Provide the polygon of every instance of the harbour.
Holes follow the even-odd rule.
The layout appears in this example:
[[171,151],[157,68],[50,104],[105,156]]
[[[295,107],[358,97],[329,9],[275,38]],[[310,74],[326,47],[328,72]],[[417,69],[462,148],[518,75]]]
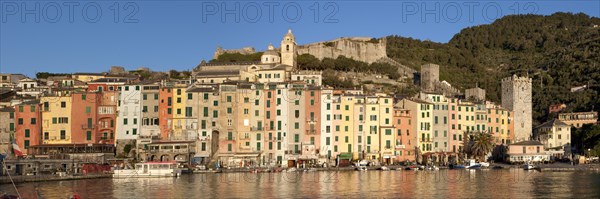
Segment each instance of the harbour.
[[[370,170],[365,172],[347,171],[288,172],[276,173],[251,173],[247,172],[191,174],[173,178],[137,178],[117,179],[103,178],[54,182],[20,183],[16,185],[23,198],[35,198],[37,193],[44,198],[64,198],[74,193],[78,194],[83,198],[214,198],[255,198],[259,197],[276,198],[338,197],[345,198],[380,197],[425,197],[472,198],[476,197],[509,198],[553,197],[568,198],[600,198],[600,173],[596,171],[566,172],[539,172],[513,168],[512,169],[466,170],[413,171],[401,170],[382,171]],[[2,184],[0,190],[14,194],[14,188],[9,184]]]

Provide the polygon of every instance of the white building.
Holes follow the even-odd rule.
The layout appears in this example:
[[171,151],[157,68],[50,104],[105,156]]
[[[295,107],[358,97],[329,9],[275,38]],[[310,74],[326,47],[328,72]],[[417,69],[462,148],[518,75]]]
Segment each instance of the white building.
[[116,131],[116,139],[119,140],[137,139],[140,133],[141,125],[141,85],[122,85],[121,88],[121,92],[118,104],[118,115]]
[[544,146],[548,152],[554,156],[559,158],[564,155],[570,154],[571,142],[571,126],[557,119],[553,119],[538,126],[536,128],[534,136],[536,140],[539,140]]

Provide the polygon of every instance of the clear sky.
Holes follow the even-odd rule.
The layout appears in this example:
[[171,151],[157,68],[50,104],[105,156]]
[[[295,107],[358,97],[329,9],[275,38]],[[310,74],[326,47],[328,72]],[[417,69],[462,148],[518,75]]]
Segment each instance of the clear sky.
[[171,1],[161,0],[139,1],[52,1],[46,0],[34,1],[16,1],[0,0],[0,73],[21,73],[32,76],[37,72],[106,72],[110,66],[123,66],[129,70],[144,66],[156,71],[177,70],[190,70],[202,60],[210,60],[217,46],[229,49],[251,46],[262,52],[270,42],[277,47],[288,28],[292,29],[299,44],[303,44],[351,36],[383,37],[389,35],[397,35],[441,42],[446,42],[463,28],[487,23],[506,15],[531,13],[548,15],[557,12],[584,13],[596,17],[600,17],[600,0],[492,1],[451,1],[447,0],[431,1],[266,1],[201,1],[187,0]]

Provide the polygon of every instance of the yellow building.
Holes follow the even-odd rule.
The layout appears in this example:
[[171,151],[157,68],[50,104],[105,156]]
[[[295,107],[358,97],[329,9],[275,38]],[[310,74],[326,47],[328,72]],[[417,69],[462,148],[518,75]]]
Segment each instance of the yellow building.
[[379,126],[380,122],[379,123],[380,115],[379,117],[380,112],[379,108],[378,97],[370,96],[365,98],[366,102],[365,103],[365,125],[366,130],[365,134],[366,138],[366,148],[365,152],[366,156],[365,159],[370,159],[375,160],[380,158],[380,138],[379,134],[380,134]]
[[386,163],[391,164],[394,158],[395,158],[394,153],[395,146],[396,140],[396,136],[394,135],[395,131],[395,127],[393,125],[393,98],[385,96],[380,96],[382,97],[378,97],[379,115],[379,121],[380,133],[379,131],[380,139],[379,137],[380,143],[380,148],[379,148],[382,160]]
[[70,95],[60,95],[58,96],[45,96],[41,98],[42,108],[42,116],[43,120],[42,127],[42,134],[44,139],[43,144],[60,144],[71,143],[71,119],[72,99]]
[[475,108],[476,109],[475,105],[471,102],[463,100],[459,100],[456,107],[457,108],[456,121],[456,125],[454,129],[458,138],[458,152],[463,151],[464,145],[464,141],[468,135],[468,134],[476,132],[475,128],[476,122],[475,118],[476,116]]
[[353,123],[354,119],[354,110],[356,101],[356,97],[351,95],[343,95],[339,97],[341,98],[341,103],[338,105],[341,110],[341,115],[338,115],[337,118],[340,122],[340,125],[336,125],[335,130],[339,131],[338,144],[338,148],[340,153],[353,153],[353,156],[357,156],[359,152],[353,151],[354,137],[354,127]]
[[432,133],[432,127],[433,117],[432,112],[433,104],[429,102],[419,99],[403,99],[402,101],[398,102],[396,106],[400,108],[408,109],[412,113],[416,113],[411,115],[413,121],[415,121],[415,125],[413,125],[411,132],[417,132],[416,137],[417,142],[415,146],[419,149],[421,153],[433,151],[432,142],[433,144]]
[[185,140],[189,137],[186,132],[189,130],[193,130],[193,126],[192,123],[186,122],[186,111],[192,111],[190,110],[186,110],[186,101],[188,100],[188,96],[186,90],[187,90],[185,85],[178,85],[173,86],[173,106],[172,133],[168,136],[172,140]]

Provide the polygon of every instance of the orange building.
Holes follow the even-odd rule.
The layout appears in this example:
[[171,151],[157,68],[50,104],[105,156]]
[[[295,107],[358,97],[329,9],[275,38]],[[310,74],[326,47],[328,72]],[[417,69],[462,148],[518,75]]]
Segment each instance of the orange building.
[[173,111],[172,113],[173,105],[173,95],[172,88],[170,87],[162,87],[159,92],[159,126],[161,134],[161,140],[166,140],[169,138],[169,134],[171,130],[172,125]]
[[42,136],[41,131],[41,113],[39,101],[35,100],[36,101],[28,101],[21,104],[15,106],[15,118],[16,124],[15,133],[15,137],[17,144],[22,149],[24,153],[28,153],[28,147],[41,144],[41,140]]
[[99,93],[93,92],[84,92],[80,93],[71,93],[72,101],[72,107],[76,107],[71,109],[71,134],[72,140],[70,141],[74,144],[89,143],[94,143],[98,142],[101,136],[98,136],[96,125],[98,117],[97,116],[97,107],[101,98]]
[[396,161],[400,162],[407,161],[415,161],[416,154],[415,153],[415,149],[417,142],[417,132],[410,132],[413,127],[413,122],[411,119],[410,110],[398,108],[394,108],[393,122],[396,132],[396,144],[395,149]]

